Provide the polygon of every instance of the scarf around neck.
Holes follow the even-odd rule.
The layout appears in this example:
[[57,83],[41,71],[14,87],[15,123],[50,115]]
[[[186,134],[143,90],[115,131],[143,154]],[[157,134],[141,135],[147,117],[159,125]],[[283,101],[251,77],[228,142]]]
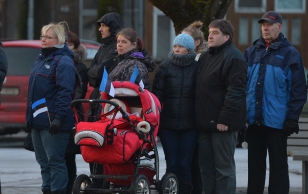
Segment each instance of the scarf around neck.
[[170,62],[177,66],[182,67],[188,66],[192,65],[195,61],[196,53],[194,52],[190,52],[187,54],[180,55],[176,54],[172,51],[168,53],[168,60],[169,58]]

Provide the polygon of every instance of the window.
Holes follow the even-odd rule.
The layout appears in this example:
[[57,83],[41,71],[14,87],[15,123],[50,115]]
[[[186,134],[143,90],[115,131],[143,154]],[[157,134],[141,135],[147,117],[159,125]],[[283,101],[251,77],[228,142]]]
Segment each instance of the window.
[[292,21],[292,29],[291,27],[292,33],[291,31],[292,35],[292,40],[291,40],[293,45],[300,45],[301,41],[301,19],[299,18],[293,18]]
[[251,38],[252,36],[251,44],[256,40],[260,38],[261,34],[261,24],[260,24],[257,22],[261,19],[259,18],[253,18],[252,21],[252,27]]
[[275,0],[275,9],[277,12],[286,13],[305,13],[306,4],[306,0]]
[[153,56],[156,60],[161,61],[162,61],[168,58],[168,54],[172,49],[173,48],[172,44],[175,37],[175,32],[173,23],[170,18],[169,18],[162,13],[164,12],[162,12],[155,7],[154,6],[153,25]]
[[281,32],[282,32],[285,38],[288,38],[288,27],[289,29],[288,24],[288,19],[283,19],[282,22],[282,26],[283,24],[282,28]]
[[96,33],[98,29],[97,23],[96,23],[98,19],[97,18],[97,4],[96,0],[80,0],[79,3],[79,10],[81,10],[77,20],[78,21],[79,21],[78,27],[79,25],[78,33],[79,31],[79,38],[80,38],[97,41],[96,40]]
[[235,12],[242,13],[261,13],[265,12],[266,8],[266,0],[256,0],[252,1],[244,0],[235,0]]
[[247,45],[248,43],[248,36],[249,32],[248,34],[249,29],[248,18],[240,18],[239,25],[240,23],[239,28],[239,44],[242,45]]

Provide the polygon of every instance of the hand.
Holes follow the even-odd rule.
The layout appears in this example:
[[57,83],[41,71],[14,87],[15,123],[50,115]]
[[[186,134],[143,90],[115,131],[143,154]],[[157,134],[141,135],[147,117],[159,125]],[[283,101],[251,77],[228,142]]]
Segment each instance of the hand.
[[221,124],[217,124],[217,129],[220,131],[227,131],[228,130],[228,126]]
[[60,119],[56,118],[52,121],[49,131],[49,132],[51,135],[58,134],[60,130],[61,123],[62,121]]
[[296,120],[287,119],[284,124],[284,128],[283,129],[285,133],[289,136],[294,133],[298,134],[299,130],[299,128],[298,121]]

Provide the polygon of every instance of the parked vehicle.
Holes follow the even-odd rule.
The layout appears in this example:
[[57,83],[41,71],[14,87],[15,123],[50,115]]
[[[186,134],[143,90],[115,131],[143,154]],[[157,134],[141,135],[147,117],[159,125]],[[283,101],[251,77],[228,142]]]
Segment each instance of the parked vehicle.
[[[28,82],[30,71],[33,65],[35,60],[40,52],[41,48],[40,40],[15,40],[13,41],[3,41],[2,44],[8,60],[8,72],[3,84],[1,95],[2,100],[0,108],[0,135],[16,133],[24,129],[25,125],[25,116],[26,106],[28,95]],[[99,43],[94,42],[85,40],[81,40],[82,44],[87,48],[88,54],[87,60],[85,62],[86,65],[89,66],[97,51],[100,45]]]

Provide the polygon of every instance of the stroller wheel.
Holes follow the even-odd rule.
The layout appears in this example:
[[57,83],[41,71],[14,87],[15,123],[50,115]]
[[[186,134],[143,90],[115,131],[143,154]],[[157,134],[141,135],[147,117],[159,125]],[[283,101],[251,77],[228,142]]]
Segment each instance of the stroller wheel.
[[87,192],[86,193],[86,189],[90,184],[91,186],[91,180],[87,175],[83,174],[82,174],[78,176],[74,182],[73,187],[73,194],[86,194]]
[[130,188],[130,193],[133,194],[150,194],[151,191],[150,184],[146,176],[141,174],[138,174],[133,180],[133,181]]
[[159,194],[177,194],[179,190],[179,186],[177,177],[173,174],[172,173],[168,173],[164,175],[159,183],[160,188],[159,190]]

